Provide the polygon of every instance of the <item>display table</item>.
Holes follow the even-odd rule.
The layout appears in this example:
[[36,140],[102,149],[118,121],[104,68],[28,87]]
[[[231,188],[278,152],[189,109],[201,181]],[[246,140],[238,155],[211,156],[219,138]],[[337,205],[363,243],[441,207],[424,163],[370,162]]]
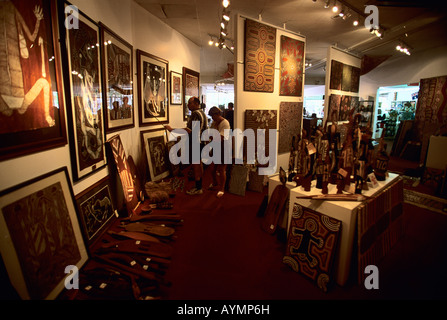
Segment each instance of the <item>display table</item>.
[[[339,242],[339,247],[335,262],[335,276],[337,284],[342,286],[346,284],[349,276],[354,240],[357,228],[357,213],[360,206],[364,202],[356,201],[326,201],[320,200],[298,199],[296,197],[308,196],[321,194],[321,189],[315,188],[316,180],[313,180],[311,191],[307,192],[300,186],[294,188],[295,182],[286,184],[291,187],[288,210],[287,233],[290,226],[293,208],[295,203],[339,220],[342,222],[341,236]],[[369,197],[376,197],[382,193],[386,188],[400,179],[398,174],[389,173],[388,178],[384,181],[378,181],[378,186],[362,192],[362,194]],[[280,183],[278,175],[273,175],[269,180],[269,197],[276,186]],[[328,186],[329,194],[336,194],[336,185],[330,184]]]

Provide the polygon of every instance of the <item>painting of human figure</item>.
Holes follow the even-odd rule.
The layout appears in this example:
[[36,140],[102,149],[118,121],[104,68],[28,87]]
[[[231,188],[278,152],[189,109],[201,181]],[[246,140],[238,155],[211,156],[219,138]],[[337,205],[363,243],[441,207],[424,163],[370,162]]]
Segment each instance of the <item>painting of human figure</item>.
[[132,127],[134,126],[134,109],[133,86],[133,47],[128,43],[100,22],[102,38],[101,44],[103,49],[104,76],[103,78],[105,94],[104,107],[107,111],[105,115],[106,132],[110,132]]
[[104,121],[102,109],[102,94],[100,61],[99,30],[98,25],[80,12],[79,13],[79,24],[78,28],[65,28],[66,32],[66,39],[68,64],[69,68],[69,94],[67,99],[71,104],[71,125],[72,129],[71,136],[74,148],[74,167],[74,176],[76,181],[106,164],[104,137]]
[[167,123],[169,115],[168,104],[168,85],[167,81],[168,69],[168,64],[167,60],[157,57],[141,50],[137,50],[137,62],[138,66],[137,70],[139,86],[139,92],[140,110],[139,114],[140,120],[140,125],[147,125],[163,123]]
[[148,178],[152,181],[158,181],[169,176],[170,172],[170,164],[168,156],[167,141],[166,134],[164,130],[148,130],[141,132],[142,141],[146,156],[147,160],[149,176]]
[[34,150],[34,146],[51,146],[57,139],[59,143],[66,143],[63,107],[59,92],[59,56],[54,44],[54,33],[52,20],[56,14],[53,4],[50,0],[32,0],[28,1],[2,0],[0,5],[0,104],[0,154],[18,152],[28,153],[40,150]]
[[95,241],[112,221],[115,216],[112,194],[110,188],[110,180],[108,176],[105,177],[76,196],[76,200],[79,211],[80,220],[85,235],[89,245],[92,245]]

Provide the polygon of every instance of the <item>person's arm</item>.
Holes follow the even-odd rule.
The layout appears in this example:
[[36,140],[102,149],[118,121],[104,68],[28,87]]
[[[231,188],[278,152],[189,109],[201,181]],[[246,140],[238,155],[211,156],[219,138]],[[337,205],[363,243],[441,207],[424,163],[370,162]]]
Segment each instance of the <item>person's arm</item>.
[[[170,132],[174,130],[170,125],[164,125],[164,128]],[[186,128],[181,128],[184,130],[188,132],[189,133],[191,133],[191,130],[190,129],[185,127]]]

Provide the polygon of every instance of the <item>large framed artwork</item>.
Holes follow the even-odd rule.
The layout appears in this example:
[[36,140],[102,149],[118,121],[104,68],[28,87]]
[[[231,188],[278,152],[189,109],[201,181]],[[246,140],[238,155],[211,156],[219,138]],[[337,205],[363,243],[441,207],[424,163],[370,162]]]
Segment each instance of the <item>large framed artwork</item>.
[[88,245],[91,246],[95,241],[115,219],[115,213],[112,195],[110,188],[110,182],[109,175],[105,177],[76,196],[76,202],[82,229]]
[[168,77],[169,73],[168,66],[168,61],[138,49],[137,52],[137,65],[139,108],[139,120],[140,126],[168,123],[169,121],[168,94]]
[[65,28],[64,20],[69,19],[70,4],[66,2],[65,8],[59,8],[61,12],[60,24],[61,44],[61,48],[64,52],[64,70],[67,70],[65,79],[68,114],[69,119],[68,123],[70,135],[73,180],[78,180],[92,173],[107,164],[105,152],[105,138],[103,104],[100,47],[100,33],[98,25],[80,11],[78,11],[78,28]]
[[192,97],[199,97],[199,86],[200,74],[193,70],[183,67],[183,112],[184,116],[183,118],[185,122],[188,118],[190,112],[187,106],[188,100]]
[[168,156],[168,152],[166,132],[165,130],[148,130],[140,132],[141,136],[142,143],[145,153],[147,160],[150,181],[158,181],[169,176],[170,172],[170,164]]
[[104,96],[105,126],[106,132],[110,132],[127,128],[134,127],[134,111],[133,76],[133,46],[127,42],[116,34],[102,23],[100,21],[101,39],[103,80]]
[[245,45],[244,68],[244,91],[267,92],[273,92],[274,88],[275,57],[276,49],[276,28],[268,26],[253,20],[246,19],[245,24]]
[[290,38],[283,35],[281,36],[280,55],[280,95],[285,96],[295,96],[302,97],[303,80],[304,52],[305,43],[302,41]]
[[171,81],[170,81],[171,101],[170,99],[171,105],[181,105],[182,103],[183,93],[182,74],[172,71],[171,72],[171,77],[170,75]]
[[57,14],[56,1],[51,0],[32,0],[28,1],[1,1],[0,6],[2,50],[0,81],[0,160],[8,159],[62,146],[67,143],[60,57],[58,43]]
[[63,167],[4,191],[0,192],[0,233],[2,237],[0,244],[0,251],[11,283],[21,298],[25,300],[39,300],[56,298],[64,288],[67,273],[65,268],[74,266],[80,269],[88,259],[88,255],[78,220],[73,193],[68,174],[67,168]]

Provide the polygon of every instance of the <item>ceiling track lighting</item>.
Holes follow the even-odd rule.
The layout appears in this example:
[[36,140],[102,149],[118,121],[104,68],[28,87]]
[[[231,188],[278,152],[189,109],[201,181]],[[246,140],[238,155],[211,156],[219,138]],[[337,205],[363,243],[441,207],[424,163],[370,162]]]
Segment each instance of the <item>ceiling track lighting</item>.
[[324,7],[325,9],[329,8],[329,4],[330,0],[327,0],[325,3]]
[[396,50],[401,52],[402,53],[407,55],[411,55],[410,49],[409,46],[402,42],[401,42],[396,46]]

